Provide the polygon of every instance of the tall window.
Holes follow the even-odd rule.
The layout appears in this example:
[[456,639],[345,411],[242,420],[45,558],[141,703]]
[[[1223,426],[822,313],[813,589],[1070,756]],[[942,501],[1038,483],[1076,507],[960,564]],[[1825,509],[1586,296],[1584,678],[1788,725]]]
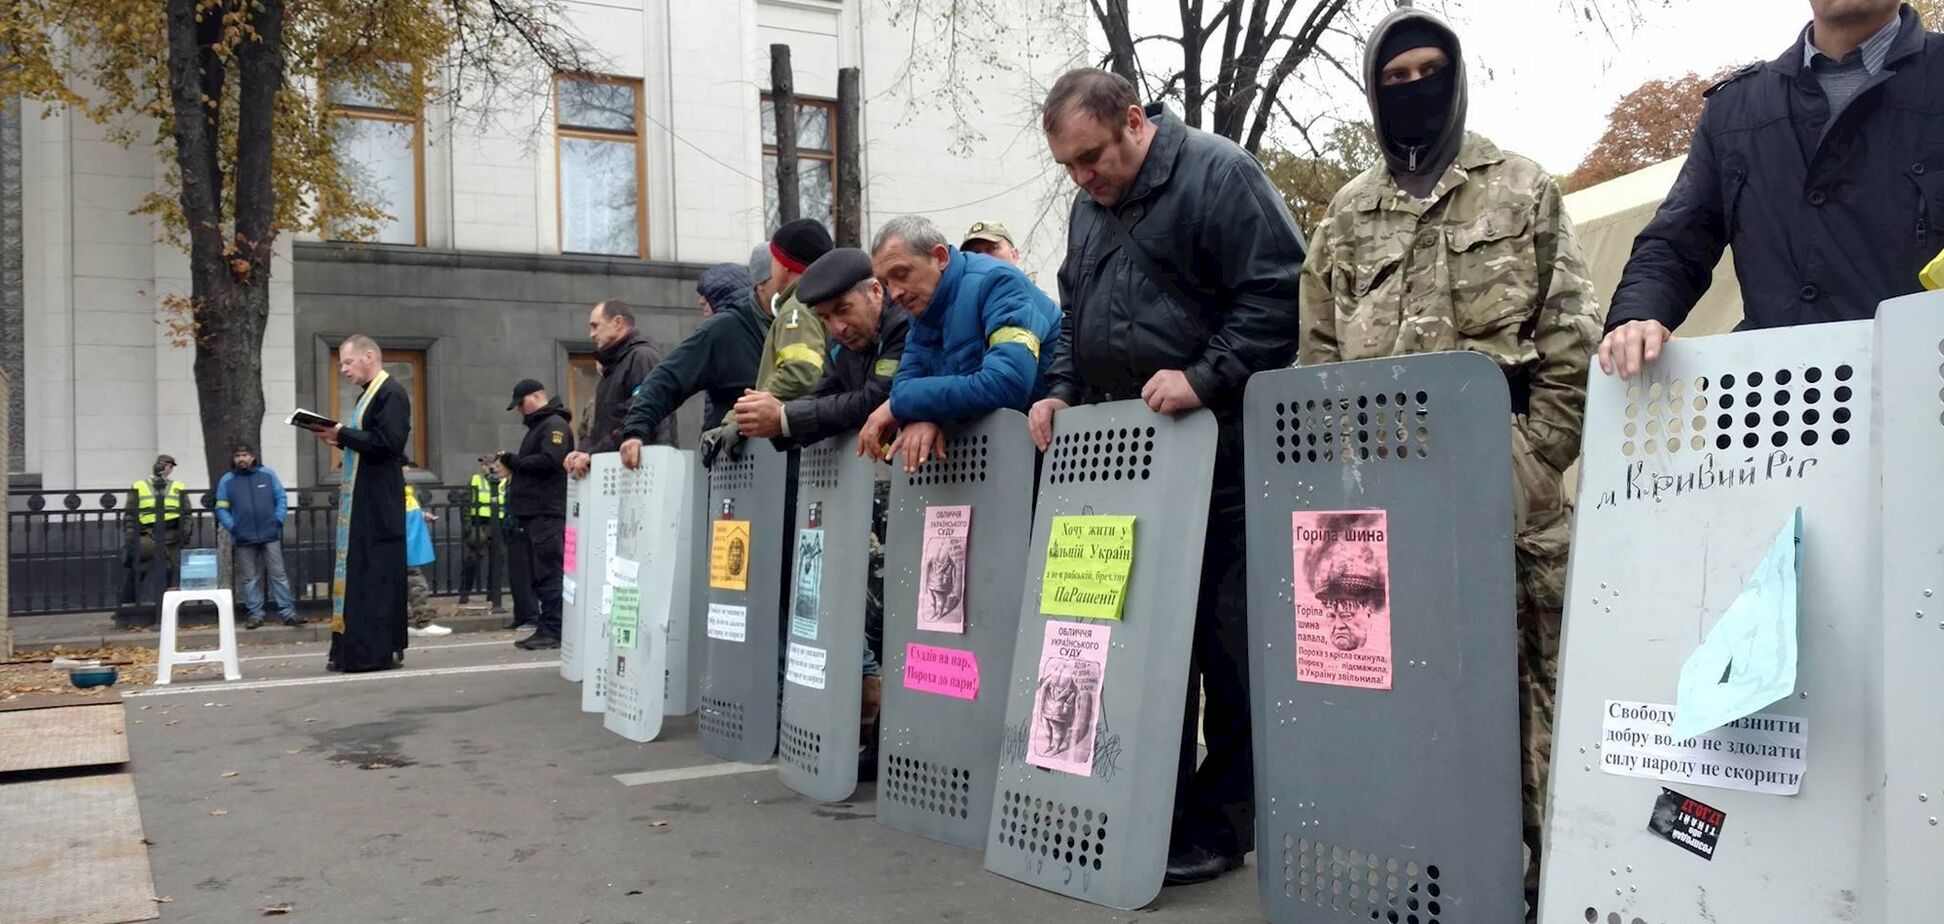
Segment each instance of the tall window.
[[646,257],[646,205],[641,182],[645,172],[641,81],[601,77],[561,77],[555,79],[556,94],[559,234],[561,252]]
[[[420,112],[399,110],[374,87],[354,85],[343,81],[326,81],[327,99],[335,119],[334,131],[340,160],[358,197],[373,204],[390,217],[377,223],[375,234],[365,238],[379,243],[424,246],[424,217],[422,123]],[[334,224],[329,233],[334,238],[363,237],[348,226]]]
[[[837,104],[833,101],[798,96],[796,100],[800,215],[815,219],[830,227],[836,182],[835,125]],[[760,100],[764,153],[764,177],[766,228],[772,232],[780,225],[776,176],[777,159],[775,110],[771,96],[765,92]]]
[[[425,380],[425,353],[421,350],[402,350],[384,349],[382,369],[410,395],[412,417],[410,441],[411,462],[420,467],[428,467]],[[331,373],[336,385],[331,394],[329,416],[350,426],[349,418],[362,391],[337,373],[338,356],[335,347],[331,354]],[[332,452],[332,469],[338,468],[342,462],[341,454]]]

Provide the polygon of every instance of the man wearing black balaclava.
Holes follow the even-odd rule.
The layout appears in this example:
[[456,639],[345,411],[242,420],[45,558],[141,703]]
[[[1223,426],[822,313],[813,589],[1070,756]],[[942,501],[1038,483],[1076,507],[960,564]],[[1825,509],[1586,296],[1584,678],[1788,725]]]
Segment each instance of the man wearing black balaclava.
[[1466,92],[1461,45],[1449,27],[1430,13],[1405,8],[1384,19],[1370,40],[1365,66],[1373,117],[1386,162],[1351,181],[1336,195],[1312,239],[1299,291],[1302,365],[1466,349],[1490,357],[1506,375],[1511,395],[1519,686],[1527,901],[1535,907],[1571,514],[1560,475],[1578,455],[1587,371],[1600,326],[1594,290],[1555,181],[1538,165],[1465,130]]

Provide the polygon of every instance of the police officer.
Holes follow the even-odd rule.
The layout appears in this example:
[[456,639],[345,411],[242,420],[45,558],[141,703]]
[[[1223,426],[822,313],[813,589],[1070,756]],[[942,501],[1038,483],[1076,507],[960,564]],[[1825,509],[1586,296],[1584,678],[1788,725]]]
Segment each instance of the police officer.
[[172,478],[177,462],[172,456],[164,454],[157,457],[150,478],[134,481],[126,508],[124,561],[126,575],[122,596],[123,604],[133,603],[148,591],[158,557],[163,559],[163,588],[175,584],[179,553],[187,540],[184,518],[186,486]]
[[493,594],[497,596],[497,575],[493,566],[493,531],[507,517],[506,500],[507,479],[501,477],[496,459],[490,455],[477,458],[481,470],[471,475],[469,501],[466,509],[465,554],[463,561],[459,603],[465,606],[477,581],[486,580]]
[[1479,351],[1499,365],[1511,385],[1518,610],[1528,900],[1536,899],[1565,572],[1572,525],[1560,474],[1578,456],[1589,360],[1600,330],[1596,297],[1556,183],[1538,164],[1465,130],[1466,87],[1459,39],[1443,21],[1426,12],[1402,8],[1380,22],[1368,45],[1365,68],[1372,112],[1386,162],[1363,173],[1337,193],[1311,241],[1300,289],[1302,365],[1450,350]]
[[[515,589],[516,621],[535,621],[536,632],[515,644],[525,650],[560,647],[567,478],[564,461],[574,448],[571,415],[558,399],[549,397],[540,382],[525,378],[515,386],[508,410],[519,410],[528,429],[517,453],[501,452],[499,461],[512,474],[508,500],[517,525],[509,556]],[[523,586],[531,589],[525,595],[519,592]]]

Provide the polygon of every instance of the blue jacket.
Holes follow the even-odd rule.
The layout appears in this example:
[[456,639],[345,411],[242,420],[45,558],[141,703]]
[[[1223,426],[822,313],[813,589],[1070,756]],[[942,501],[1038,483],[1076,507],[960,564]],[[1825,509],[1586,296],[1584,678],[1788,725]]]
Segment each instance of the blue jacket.
[[215,493],[215,513],[221,526],[230,532],[236,545],[257,546],[280,540],[287,507],[285,488],[273,471],[260,464],[246,471],[233,470],[224,474],[217,485]]
[[911,320],[905,348],[891,391],[892,412],[900,422],[941,422],[974,418],[1001,408],[1025,409],[1047,392],[1045,376],[1052,361],[1061,326],[1061,309],[1017,268],[1004,261],[984,255],[964,253],[954,248],[925,312]]

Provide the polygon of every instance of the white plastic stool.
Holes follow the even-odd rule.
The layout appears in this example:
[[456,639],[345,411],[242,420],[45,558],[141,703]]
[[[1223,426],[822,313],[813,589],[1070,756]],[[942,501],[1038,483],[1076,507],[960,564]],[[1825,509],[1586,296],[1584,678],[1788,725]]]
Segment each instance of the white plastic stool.
[[[173,666],[219,662],[223,667],[225,680],[240,680],[232,596],[229,589],[170,590],[164,594],[160,630],[160,649],[158,655],[156,685],[169,685]],[[203,601],[215,604],[219,614],[219,645],[216,649],[182,652],[176,650],[177,614],[181,604],[192,601]]]

